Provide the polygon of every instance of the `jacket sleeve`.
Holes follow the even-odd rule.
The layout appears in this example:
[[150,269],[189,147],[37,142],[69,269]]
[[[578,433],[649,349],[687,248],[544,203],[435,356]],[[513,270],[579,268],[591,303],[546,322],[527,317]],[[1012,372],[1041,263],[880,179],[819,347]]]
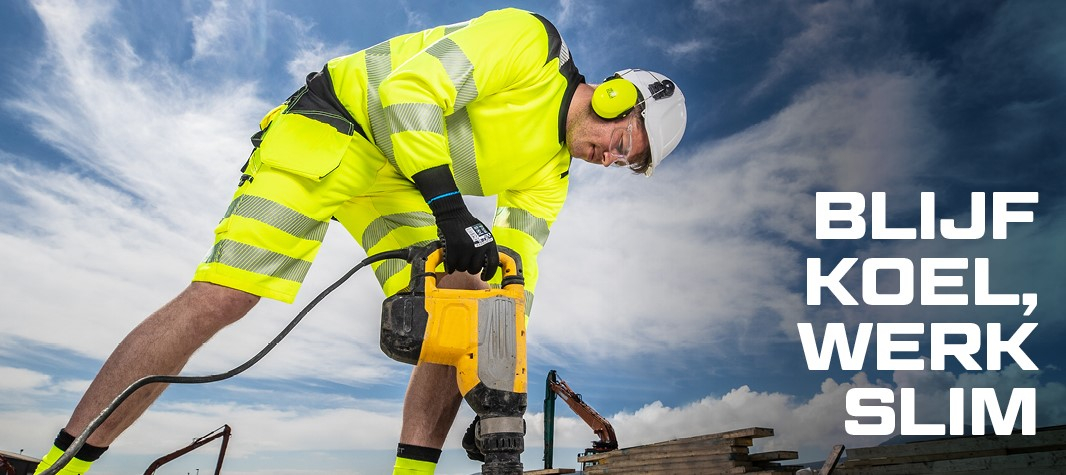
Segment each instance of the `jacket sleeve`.
[[389,127],[393,156],[402,174],[410,178],[421,171],[438,166],[451,164],[444,118],[474,101],[528,81],[534,81],[543,74],[549,46],[543,24],[531,14],[520,10],[509,9],[490,12],[471,21],[468,25],[446,35],[396,67],[380,84],[378,92]]

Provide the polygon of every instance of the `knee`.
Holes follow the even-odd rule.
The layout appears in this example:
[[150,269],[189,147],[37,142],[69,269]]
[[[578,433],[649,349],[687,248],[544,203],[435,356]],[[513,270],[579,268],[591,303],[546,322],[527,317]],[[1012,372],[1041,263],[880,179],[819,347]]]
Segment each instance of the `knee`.
[[222,286],[204,282],[194,282],[179,296],[180,304],[186,308],[189,314],[194,315],[201,324],[219,329],[237,321],[241,318],[256,305],[260,297],[246,292]]

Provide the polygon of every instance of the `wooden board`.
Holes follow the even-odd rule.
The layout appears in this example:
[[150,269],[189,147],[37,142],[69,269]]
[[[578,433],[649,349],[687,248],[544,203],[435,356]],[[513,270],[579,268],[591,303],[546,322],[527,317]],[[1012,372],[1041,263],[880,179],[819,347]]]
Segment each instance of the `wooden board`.
[[771,437],[775,434],[773,428],[765,428],[753,427],[717,433],[708,434],[684,438],[670,440],[653,444],[649,444],[644,446],[655,445],[659,445],[672,444],[682,442],[689,442],[716,439],[751,438]]
[[735,446],[727,443],[719,445],[694,446],[686,444],[680,447],[662,446],[657,446],[621,448],[614,451],[601,454],[586,455],[578,456],[578,461],[583,463],[588,462],[600,462],[605,460],[644,456],[649,457],[669,458],[674,457],[690,457],[698,455],[719,454],[740,454],[747,455],[747,446]]
[[552,469],[545,469],[530,471],[525,471],[523,475],[554,475],[574,473],[577,471],[575,469],[561,468],[554,468]]
[[799,466],[783,466],[773,461],[797,459],[798,455],[796,451],[774,451],[749,455],[748,448],[752,446],[754,438],[774,436],[774,429],[753,427],[749,428],[683,438],[626,448],[603,453],[579,456],[577,460],[584,465],[583,473],[587,475],[698,475],[760,473],[764,475],[793,474]]
[[838,462],[845,448],[843,445],[835,445],[826,459],[819,473],[821,475],[829,475],[833,473]]
[[749,470],[750,464],[738,466],[728,461],[702,461],[682,460],[682,461],[624,465],[620,466],[612,465],[589,467],[583,469],[583,473],[587,475],[612,474],[644,474],[654,472],[658,472],[678,474],[695,474],[700,473],[711,474],[715,473],[730,474],[740,474],[745,473]]
[[579,462],[595,462],[599,464],[603,464],[614,463],[621,460],[656,460],[701,457],[711,456],[722,457],[727,457],[731,460],[748,460],[748,455],[745,447],[727,447],[722,450],[705,450],[663,451],[658,450],[640,451],[632,451],[623,453],[619,453],[609,457],[599,457],[594,460],[590,460],[583,457],[579,457]]
[[950,473],[954,475],[958,472],[969,473],[1015,473],[1027,475],[1042,472],[1046,469],[1059,470],[1051,473],[1062,473],[1061,469],[1066,466],[1066,449],[1057,451],[961,459],[944,460],[920,463],[903,463],[890,465],[842,468],[837,472],[848,475],[901,475]]
[[750,454],[748,459],[754,462],[765,461],[771,461],[792,460],[797,459],[799,455],[797,451],[774,451],[768,452]]
[[642,446],[631,447],[597,454],[579,456],[578,461],[583,463],[590,462],[597,462],[608,459],[647,454],[659,454],[665,456],[684,456],[696,453],[742,453],[747,454],[747,447],[751,445],[751,439],[742,439],[706,440],[692,442],[688,441],[672,444],[659,443]]
[[1033,435],[989,436],[979,436],[926,441],[889,446],[847,449],[849,467],[906,463],[931,462],[933,461],[1041,452],[1066,449],[1066,429],[1054,431],[1047,431]]

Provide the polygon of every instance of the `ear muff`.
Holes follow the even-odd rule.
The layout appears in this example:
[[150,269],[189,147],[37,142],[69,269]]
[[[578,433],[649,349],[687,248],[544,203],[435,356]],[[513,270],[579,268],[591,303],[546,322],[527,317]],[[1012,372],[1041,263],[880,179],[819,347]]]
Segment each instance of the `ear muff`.
[[626,114],[635,107],[639,100],[638,88],[631,82],[616,76],[607,80],[595,88],[591,102],[593,109],[597,115],[604,119],[611,120],[618,118]]

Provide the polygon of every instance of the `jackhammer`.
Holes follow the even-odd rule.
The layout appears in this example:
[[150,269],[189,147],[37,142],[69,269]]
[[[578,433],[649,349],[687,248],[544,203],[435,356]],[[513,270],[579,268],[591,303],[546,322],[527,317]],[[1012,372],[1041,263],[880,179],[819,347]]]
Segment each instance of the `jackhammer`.
[[523,417],[527,404],[525,305],[524,285],[520,257],[505,249],[499,255],[503,276],[500,289],[472,290],[444,289],[437,287],[437,275],[434,271],[443,259],[443,250],[432,246],[411,254],[412,265],[410,291],[397,294],[383,301],[380,343],[382,351],[395,360],[410,364],[425,362],[455,366],[460,393],[479,417],[475,430],[476,446],[484,456],[482,475],[522,475],[521,453],[524,449],[525,426]]

